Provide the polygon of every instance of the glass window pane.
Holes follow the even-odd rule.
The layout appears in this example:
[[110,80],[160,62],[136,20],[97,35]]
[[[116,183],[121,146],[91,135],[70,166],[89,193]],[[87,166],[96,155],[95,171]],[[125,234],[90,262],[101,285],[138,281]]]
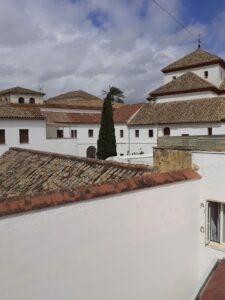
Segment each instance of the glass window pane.
[[210,239],[211,241],[219,243],[220,241],[220,205],[219,203],[211,202],[209,203],[210,217]]

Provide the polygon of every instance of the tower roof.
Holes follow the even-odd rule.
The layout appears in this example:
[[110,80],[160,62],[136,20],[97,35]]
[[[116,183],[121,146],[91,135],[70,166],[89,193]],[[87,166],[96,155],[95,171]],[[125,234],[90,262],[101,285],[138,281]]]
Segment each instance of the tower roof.
[[215,64],[219,64],[225,68],[225,61],[221,58],[204,50],[200,48],[199,48],[194,51],[178,60],[162,69],[163,74],[164,73],[168,73],[174,71],[182,70],[197,67]]

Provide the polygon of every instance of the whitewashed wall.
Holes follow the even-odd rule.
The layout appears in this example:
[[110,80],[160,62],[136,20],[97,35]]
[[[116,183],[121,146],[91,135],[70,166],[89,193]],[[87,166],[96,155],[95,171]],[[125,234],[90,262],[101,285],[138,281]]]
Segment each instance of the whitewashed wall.
[[1,299],[8,300],[42,299],[67,300],[104,300],[127,299],[187,300],[192,293],[197,281],[198,214],[199,210],[198,191],[199,181],[185,182],[111,196],[91,201],[30,213],[0,219],[0,289]]
[[[165,84],[173,80],[173,76],[179,77],[185,73],[189,71],[193,72],[194,73],[204,79],[209,81],[210,82],[218,87],[219,87],[220,84],[224,77],[224,69],[218,64],[214,64],[216,65],[212,65],[195,68],[188,69],[180,71],[174,71],[169,73],[165,73],[164,76],[164,82]],[[208,78],[206,79],[204,77],[204,71],[208,71]],[[221,73],[222,71],[222,75]]]
[[[46,143],[45,145],[46,137],[45,120],[16,120],[4,119],[0,119],[0,129],[5,129],[5,145],[0,144],[0,155],[2,154],[10,148],[8,147],[17,147],[33,149],[41,150],[45,149],[46,151]],[[19,139],[19,129],[29,129],[29,143],[24,144],[20,144]]]
[[[205,237],[206,233],[205,221],[206,223],[205,205],[207,200],[212,200],[225,203],[224,181],[225,177],[225,153],[215,152],[193,152],[193,163],[199,168],[198,172],[203,176],[200,182],[201,193],[200,194],[198,210],[199,212],[200,225],[199,230],[199,259],[198,257],[199,265],[199,278],[201,278],[207,269],[211,262],[218,258],[225,257],[225,246],[223,252],[221,248],[219,249],[214,249],[210,246],[206,246],[206,241]],[[203,227],[204,232],[200,232],[200,227]],[[200,208],[201,203],[205,206]]]
[[178,94],[172,95],[158,96],[156,100],[157,103],[162,103],[174,101],[184,101],[189,100],[207,98],[216,97],[219,95],[211,91],[203,91],[201,92],[188,93]]
[[35,100],[35,104],[43,104],[43,96],[39,95],[31,94],[11,94],[10,97],[10,103],[18,103],[18,99],[21,97],[23,97],[25,101],[23,102],[28,104],[30,98],[34,98]]

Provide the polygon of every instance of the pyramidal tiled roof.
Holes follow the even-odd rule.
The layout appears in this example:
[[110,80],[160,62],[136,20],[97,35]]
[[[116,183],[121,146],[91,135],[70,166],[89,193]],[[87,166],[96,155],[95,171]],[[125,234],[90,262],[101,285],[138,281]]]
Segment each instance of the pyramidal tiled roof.
[[165,73],[169,72],[187,69],[196,67],[201,66],[215,64],[217,63],[225,67],[225,61],[221,58],[204,50],[200,48],[198,48],[198,49],[185,56],[171,64],[170,64],[161,70]]
[[198,91],[209,90],[216,92],[219,92],[218,88],[209,82],[203,79],[197,75],[192,72],[189,71],[166,84],[162,86],[151,92],[150,91],[150,96],[155,96],[166,95],[182,93]]
[[17,86],[18,87],[15,87],[3,90],[0,90],[0,95],[5,94],[13,93],[16,94],[30,94],[41,95],[45,95],[45,93],[29,89]]

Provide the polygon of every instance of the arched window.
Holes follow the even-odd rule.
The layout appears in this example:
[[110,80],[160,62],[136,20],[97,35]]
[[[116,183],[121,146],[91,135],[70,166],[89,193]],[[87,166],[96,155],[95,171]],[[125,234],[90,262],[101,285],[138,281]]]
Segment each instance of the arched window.
[[35,104],[35,98],[30,98],[29,101],[30,104]]
[[18,103],[23,104],[25,102],[23,97],[19,97],[18,102]]
[[89,146],[87,149],[87,153],[86,153],[88,158],[95,158],[96,156],[96,148],[93,146]]
[[166,136],[170,136],[170,128],[169,127],[165,127],[163,130],[164,135]]

